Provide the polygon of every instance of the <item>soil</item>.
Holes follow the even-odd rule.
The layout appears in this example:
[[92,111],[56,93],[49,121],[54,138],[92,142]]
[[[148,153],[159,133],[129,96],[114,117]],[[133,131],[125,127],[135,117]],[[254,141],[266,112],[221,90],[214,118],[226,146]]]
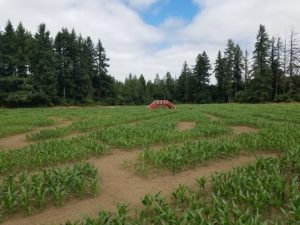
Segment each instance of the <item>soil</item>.
[[206,113],[205,115],[209,118],[209,120],[213,121],[217,121],[221,120],[221,118],[213,115],[211,114]]
[[0,138],[0,147],[7,150],[10,149],[14,149],[24,147],[33,143],[35,142],[29,141],[25,137],[29,134],[40,131],[44,129],[50,129],[62,127],[66,127],[72,124],[72,121],[64,120],[56,118],[56,122],[54,125],[48,126],[38,127],[33,129],[32,131],[18,134],[2,138]]
[[[166,196],[176,189],[177,184],[185,184],[191,186],[196,185],[194,178],[202,176],[209,177],[216,172],[227,172],[235,167],[245,165],[255,160],[257,156],[244,154],[228,159],[222,159],[209,162],[204,166],[197,167],[193,169],[181,172],[174,175],[170,173],[160,176],[152,177],[147,179],[136,176],[132,171],[122,168],[122,163],[126,160],[131,161],[137,158],[139,151],[127,152],[129,151],[114,150],[111,154],[97,159],[95,158],[88,161],[94,164],[100,173],[100,194],[95,198],[91,198],[82,200],[74,199],[65,202],[61,208],[49,207],[44,211],[38,214],[28,217],[16,216],[4,222],[3,225],[23,225],[58,224],[66,222],[68,220],[72,221],[82,219],[85,215],[96,216],[99,210],[103,209],[111,211],[115,211],[116,204],[121,202],[130,204],[130,208],[134,208],[141,207],[140,199],[147,193],[156,193],[161,191],[162,195]],[[263,157],[268,156],[276,156],[273,154],[258,154]]]
[[84,134],[84,133],[77,131],[75,131],[71,133],[64,137],[62,138],[65,139],[71,139],[75,137],[77,137]]
[[256,128],[251,127],[247,126],[234,126],[230,128],[232,129],[234,134],[236,135],[244,133],[258,132],[259,130]]
[[195,128],[196,124],[196,122],[179,122],[177,125],[176,130],[179,131],[184,131],[189,130]]

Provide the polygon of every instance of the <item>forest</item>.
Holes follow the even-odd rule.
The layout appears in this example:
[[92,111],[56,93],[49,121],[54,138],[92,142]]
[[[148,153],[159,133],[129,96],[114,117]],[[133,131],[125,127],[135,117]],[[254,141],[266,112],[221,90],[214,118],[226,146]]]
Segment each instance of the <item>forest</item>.
[[[44,24],[40,24],[35,35],[28,31],[21,23],[15,28],[9,20],[4,28],[0,30],[0,106],[7,107],[20,107],[70,105],[88,105],[92,104],[113,105],[137,105],[146,104],[156,99],[167,99],[176,103],[215,103],[238,102],[260,103],[265,102],[281,102],[300,101],[300,47],[296,32],[292,30],[287,37],[273,37],[268,34],[264,25],[260,25],[256,39],[254,50],[251,55],[247,50],[243,51],[238,43],[229,38],[224,51],[218,51],[215,62],[211,62],[206,52],[201,52],[196,56],[194,65],[189,65],[184,61],[180,74],[173,75],[168,72],[164,75],[156,74],[155,79],[146,81],[143,74],[137,75],[129,74],[124,82],[116,80],[109,72],[109,59],[100,39],[95,43],[90,37],[83,37],[74,30],[63,28],[53,37]],[[210,82],[213,75],[216,79],[216,85]]]

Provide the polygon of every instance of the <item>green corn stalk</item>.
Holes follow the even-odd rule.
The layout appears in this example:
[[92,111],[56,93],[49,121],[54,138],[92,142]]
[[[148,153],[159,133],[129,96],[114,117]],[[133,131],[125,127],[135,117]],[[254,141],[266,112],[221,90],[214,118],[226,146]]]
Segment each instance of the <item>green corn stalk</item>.
[[29,188],[26,183],[24,184],[20,184],[19,191],[19,198],[20,204],[23,210],[25,215],[29,215],[31,210],[31,193]]
[[34,175],[32,178],[32,189],[33,195],[32,193],[33,199],[36,203],[37,208],[41,211],[45,206],[46,196],[47,190],[44,185],[40,176]]
[[62,203],[62,200],[64,196],[66,193],[63,187],[59,184],[56,185],[52,187],[50,187],[50,190],[53,195],[55,201],[56,207],[61,207]]
[[17,200],[17,193],[16,188],[14,182],[14,178],[11,176],[9,176],[5,184],[6,188],[4,196],[5,205],[7,210],[9,214],[10,215],[14,214],[13,213],[16,209],[18,203]]

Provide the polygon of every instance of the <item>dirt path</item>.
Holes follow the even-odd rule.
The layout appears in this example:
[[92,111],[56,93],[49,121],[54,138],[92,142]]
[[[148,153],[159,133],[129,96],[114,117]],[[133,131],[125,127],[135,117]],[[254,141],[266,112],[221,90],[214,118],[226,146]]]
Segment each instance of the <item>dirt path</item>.
[[205,113],[205,114],[209,119],[209,120],[213,121],[217,121],[221,120],[221,118],[208,113]]
[[33,143],[35,142],[31,141],[28,141],[26,138],[27,135],[32,133],[40,131],[44,129],[49,129],[62,127],[66,127],[72,124],[72,121],[64,120],[58,119],[55,124],[50,126],[39,127],[35,128],[29,132],[27,132],[10,136],[2,138],[0,138],[0,147],[7,150],[8,149],[12,149],[24,147]]
[[176,128],[177,131],[182,131],[189,130],[195,128],[196,124],[196,122],[178,122]]
[[249,133],[258,132],[259,130],[259,129],[247,126],[234,126],[230,128],[232,129],[234,134],[236,135],[244,133]]
[[[241,155],[228,159],[222,159],[209,162],[206,166],[202,166],[175,174],[167,174],[146,179],[137,176],[132,172],[121,167],[124,160],[135,160],[138,155],[139,151],[134,151],[130,152],[124,151],[114,151],[112,154],[98,159],[92,159],[90,160],[97,168],[101,172],[100,193],[96,198],[81,200],[76,199],[65,202],[62,208],[58,209],[53,206],[48,208],[39,214],[24,218],[19,216],[9,219],[2,224],[7,225],[26,225],[57,224],[66,222],[68,220],[74,221],[82,218],[86,215],[95,216],[100,208],[103,209],[113,211],[115,210],[116,203],[120,202],[129,203],[131,208],[136,208],[140,206],[140,198],[149,193],[155,193],[161,191],[163,195],[167,195],[174,190],[179,183],[190,185],[195,185],[194,178],[202,176],[209,177],[216,172],[223,172],[228,171],[235,167],[244,165],[255,160],[255,156]],[[271,156],[273,155],[260,154],[260,156]]]

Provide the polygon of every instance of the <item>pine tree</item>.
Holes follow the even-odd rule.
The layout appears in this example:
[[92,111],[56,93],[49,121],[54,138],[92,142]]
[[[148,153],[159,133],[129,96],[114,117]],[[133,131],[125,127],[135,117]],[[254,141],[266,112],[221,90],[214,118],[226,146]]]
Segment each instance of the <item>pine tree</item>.
[[234,51],[234,58],[233,75],[233,98],[235,98],[236,94],[240,91],[242,90],[242,72],[244,67],[243,60],[243,53],[238,44],[235,48]]
[[70,35],[68,30],[64,28],[62,30],[58,32],[55,38],[54,47],[55,45],[55,52],[57,64],[56,73],[58,77],[58,95],[63,98],[64,101],[66,101],[66,97],[71,97],[72,90],[71,92],[72,86],[71,77],[71,69],[70,46],[69,48],[70,40]]
[[281,79],[282,70],[281,69],[281,50],[282,46],[280,38],[277,39],[277,43],[276,40],[273,36],[271,43],[270,62],[270,63],[272,75],[272,97],[273,101],[274,99],[276,100],[279,93],[279,83]]
[[244,62],[244,79],[243,77],[244,82],[244,86],[245,90],[246,90],[250,82],[250,73],[249,66],[250,64],[249,59],[249,55],[247,50],[246,50],[243,58]]
[[4,32],[1,39],[2,39],[2,45],[1,49],[2,55],[2,66],[3,76],[11,76],[16,74],[16,62],[15,58],[16,52],[16,44],[15,31],[11,22],[9,20],[4,28]]
[[[1,30],[1,25],[0,28],[0,78],[5,75],[3,74],[5,73],[4,70],[5,66],[4,68],[4,61],[3,56],[4,58],[3,51],[3,46],[4,42],[3,37],[3,32]],[[1,101],[0,103],[1,105]]]
[[260,25],[256,43],[255,44],[255,49],[253,53],[253,67],[252,69],[254,78],[252,84],[253,95],[252,97],[253,101],[263,102],[272,100],[272,74],[269,62],[269,57],[270,43],[268,35],[266,31],[265,26]]
[[105,98],[111,96],[115,94],[112,90],[113,85],[113,81],[112,77],[107,74],[107,69],[109,66],[108,62],[109,60],[106,55],[106,52],[100,40],[99,39],[96,48],[96,55],[97,75],[93,81],[93,85],[96,90],[96,96],[98,99]]
[[46,24],[40,24],[37,32],[34,37],[31,58],[31,66],[33,78],[33,83],[36,94],[35,98],[36,104],[50,104],[56,102],[57,90],[57,79],[55,71],[55,58],[52,39],[50,37],[50,32],[46,30]]
[[288,65],[289,81],[289,95],[291,98],[294,97],[295,93],[299,94],[300,96],[300,86],[299,88],[297,84],[300,78],[296,76],[300,76],[300,52],[299,41],[297,38],[297,34],[296,34],[293,29],[290,34],[290,38],[289,43],[290,41],[288,53],[289,53]]
[[83,41],[82,58],[81,60],[84,66],[85,74],[87,76],[88,82],[88,92],[89,98],[93,98],[96,94],[97,96],[95,88],[93,86],[93,82],[97,75],[97,69],[96,54],[96,50],[94,44],[89,36],[87,39]]
[[16,69],[16,74],[20,77],[26,77],[29,73],[29,61],[30,53],[29,55],[31,45],[32,43],[32,39],[31,35],[27,32],[26,31],[22,24],[23,23],[20,23],[17,28],[15,34],[16,53],[15,57]]
[[91,78],[89,74],[89,63],[87,60],[87,54],[85,46],[85,41],[80,35],[78,38],[75,32],[76,31],[72,31],[72,38],[74,41],[74,52],[72,56],[72,60],[73,62],[74,68],[72,72],[72,78],[74,85],[74,97],[76,102],[79,102],[84,103],[88,101],[91,101]]
[[156,99],[165,99],[166,97],[166,89],[165,82],[161,79],[160,78],[159,74],[156,74],[156,76],[154,80],[153,87],[153,98]]
[[189,102],[192,100],[191,97],[192,89],[191,85],[191,81],[192,73],[186,61],[185,61],[180,75],[178,79],[176,92],[176,96],[177,100],[185,103]]
[[222,57],[221,51],[219,51],[218,54],[215,64],[214,74],[217,81],[218,94],[220,101],[225,102],[226,100],[226,73],[225,69],[226,63],[226,59]]
[[142,104],[144,104],[146,100],[146,82],[144,77],[143,74],[141,74],[138,80],[138,92],[139,102]]
[[165,78],[166,94],[166,99],[172,101],[173,101],[173,99],[175,95],[175,82],[170,72],[167,72]]
[[211,97],[209,91],[209,82],[210,72],[211,67],[209,59],[205,51],[203,53],[198,55],[196,59],[196,64],[193,70],[193,77],[195,81],[194,86],[194,90],[193,94],[195,102],[200,103],[206,103],[211,101]]
[[235,46],[234,42],[230,39],[229,38],[227,45],[227,47],[225,51],[225,57],[226,61],[225,66],[225,72],[226,76],[225,81],[225,87],[226,97],[228,102],[232,102],[233,100],[233,86],[234,68],[234,60],[235,50]]

